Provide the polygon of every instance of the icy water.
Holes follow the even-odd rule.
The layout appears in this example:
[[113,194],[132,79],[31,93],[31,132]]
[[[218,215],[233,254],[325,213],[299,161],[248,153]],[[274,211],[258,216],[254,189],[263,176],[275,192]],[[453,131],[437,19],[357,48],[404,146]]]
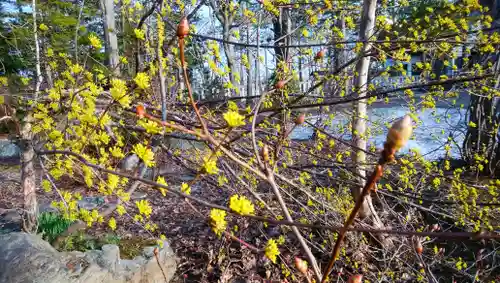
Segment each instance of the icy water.
[[[428,109],[420,111],[418,115],[420,121],[414,131],[414,135],[402,152],[407,152],[411,149],[416,149],[428,159],[433,160],[444,157],[445,153],[444,147],[447,142],[450,134],[456,143],[450,143],[452,157],[456,158],[460,157],[460,152],[459,148],[462,144],[466,128],[466,122],[465,118],[466,109],[454,108],[444,108]],[[387,122],[391,123],[396,119],[402,117],[409,112],[408,108],[400,106],[386,106],[382,107],[369,108],[368,114],[369,118],[368,126],[374,129],[383,129],[383,132],[374,134],[368,143],[374,143],[377,148],[382,148],[388,130],[384,123]],[[327,127],[327,132],[345,140],[350,140],[351,136],[346,130],[339,132],[339,124],[347,126],[348,120],[346,116],[337,115],[333,122],[332,126]],[[291,134],[291,138],[297,140],[305,140],[310,139],[314,131],[312,127],[306,126],[297,127]],[[307,121],[314,124],[320,116],[307,117]]]

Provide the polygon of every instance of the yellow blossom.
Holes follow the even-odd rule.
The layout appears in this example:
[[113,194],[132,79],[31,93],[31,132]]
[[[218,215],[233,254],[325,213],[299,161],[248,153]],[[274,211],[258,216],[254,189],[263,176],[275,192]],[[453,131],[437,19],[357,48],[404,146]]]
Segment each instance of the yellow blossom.
[[39,25],[39,29],[42,31],[47,31],[48,30],[48,26],[45,24],[43,23]]
[[134,29],[134,33],[136,38],[141,40],[145,40],[145,34],[143,30],[138,29]]
[[[167,182],[165,180],[162,176],[159,176],[156,181],[158,183],[165,186],[168,186]],[[167,196],[166,195],[167,190],[166,189],[162,187],[158,187],[163,196]]]
[[42,188],[43,188],[45,192],[49,192],[53,189],[52,188],[50,181],[49,181],[46,179],[45,178],[42,182]]
[[273,239],[269,239],[266,245],[265,250],[265,254],[268,259],[272,261],[270,262],[276,263],[277,256],[280,254],[276,241]]
[[126,211],[123,205],[117,205],[116,210],[116,212],[120,215],[122,215],[126,213]]
[[102,48],[102,44],[99,38],[93,34],[91,34],[88,36],[88,40],[89,40],[91,46],[98,50]]
[[139,200],[141,201],[136,201],[135,203],[139,211],[139,214],[143,215],[147,217],[148,217],[151,215],[152,211],[152,209],[148,201],[146,200]]
[[109,150],[112,156],[116,158],[123,158],[124,156],[124,155],[120,147],[115,146],[109,149]]
[[227,223],[225,219],[226,213],[227,212],[219,209],[212,209],[210,213],[211,225],[213,230],[216,235],[220,236],[225,229],[226,229]]
[[207,174],[210,174],[214,175],[218,174],[219,171],[217,167],[217,160],[214,158],[204,158],[204,169]]
[[123,80],[117,79],[112,79],[111,82],[112,88],[110,89],[110,93],[113,99],[119,102],[121,106],[125,107],[126,108],[130,107],[131,99],[131,98],[127,93],[127,88],[126,84]]
[[111,217],[108,222],[108,226],[113,230],[117,229],[116,228],[116,222],[115,218]]
[[144,119],[142,119],[138,121],[137,124],[145,129],[147,133],[152,134],[156,134],[160,133],[162,129],[156,122],[150,120]]
[[249,200],[244,196],[237,195],[233,195],[230,199],[230,206],[231,210],[241,215],[250,215],[254,214],[254,207],[250,200]]
[[134,79],[135,82],[140,89],[145,89],[150,87],[150,79],[147,74],[143,72],[139,72]]
[[182,183],[181,186],[181,191],[186,194],[189,195],[191,194],[191,190],[190,186],[186,183]]
[[155,165],[154,158],[154,153],[148,148],[142,144],[137,144],[133,146],[133,148],[132,152],[134,152],[144,163],[147,167],[151,167]]
[[223,117],[229,126],[230,127],[236,127],[245,125],[245,120],[244,122],[245,117],[241,115],[237,112],[232,110],[229,110],[229,111],[223,114]]

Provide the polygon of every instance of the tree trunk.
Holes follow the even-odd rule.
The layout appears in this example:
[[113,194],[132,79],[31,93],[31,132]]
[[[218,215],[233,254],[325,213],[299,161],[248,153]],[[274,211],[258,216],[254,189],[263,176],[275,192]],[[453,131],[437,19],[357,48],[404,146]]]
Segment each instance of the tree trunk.
[[[366,132],[366,127],[367,109],[366,98],[355,103],[354,108],[353,133],[352,133],[354,144],[359,149],[356,154],[355,161],[357,164],[357,172],[360,176],[359,180],[360,186],[352,189],[353,198],[357,199],[361,192],[364,185],[366,173],[365,169],[366,157],[365,152],[367,147]],[[377,1],[375,0],[364,0],[363,5],[363,13],[361,19],[359,39],[364,44],[361,52],[365,54],[369,52],[372,44],[367,41],[372,37],[374,32],[376,5]],[[370,56],[364,56],[357,62],[356,69],[355,88],[359,96],[363,96],[366,95],[369,70],[370,60]],[[369,202],[371,202],[371,198],[368,197],[362,206],[359,215],[362,217],[368,217],[371,213],[369,206]]]
[[[247,47],[246,49],[246,53],[249,64],[249,68],[245,71],[247,71],[247,82],[246,86],[247,88],[246,92],[247,97],[253,96],[252,95],[252,82],[251,73],[252,67],[251,69],[252,63],[252,55],[250,51],[250,48]],[[247,24],[246,31],[246,43],[249,44],[250,44],[250,29],[251,25],[249,24]],[[250,103],[250,101],[247,101],[247,103]],[[256,90],[257,92],[259,91],[257,90]]]
[[32,131],[31,127],[32,119],[31,113],[25,117],[21,133],[21,141],[20,145],[22,153],[21,156],[21,182],[24,198],[24,207],[23,230],[28,233],[36,233],[37,227],[37,209],[36,186],[35,182],[36,178],[34,167],[34,161],[35,155],[32,143]]
[[[500,120],[500,99],[497,97],[489,97],[472,95],[468,111],[468,122],[473,122],[474,126],[469,125],[467,131],[462,148],[464,157],[471,164],[475,163],[474,155],[478,154],[487,158],[488,164],[482,164],[485,169],[477,174],[487,174],[491,176],[500,176],[500,134],[499,130]],[[498,28],[499,24],[500,15],[498,10],[499,0],[492,1],[485,1],[481,4],[489,8],[494,21],[492,26]],[[495,64],[495,73],[498,74],[500,71],[499,53],[491,56],[496,56]],[[497,75],[494,81],[494,89],[498,89],[500,85],[500,75]]]
[[[275,45],[280,46],[285,46],[290,45],[290,41],[291,37],[288,33],[291,31],[291,25],[290,10],[286,9],[280,8],[280,12],[279,16],[273,19],[273,26]],[[287,60],[288,56],[288,48],[284,47],[275,47],[276,61],[276,67],[279,62]]]
[[[37,207],[35,175],[34,162],[35,155],[32,143],[32,131],[31,127],[32,119],[32,114],[27,114],[24,119],[22,129],[20,133],[21,139],[21,149],[22,153],[21,160],[21,182],[24,198],[23,229],[29,233],[36,233],[37,227]],[[36,64],[35,75],[36,73],[36,80],[35,91],[33,97],[35,102],[37,101],[40,88],[43,78],[41,73],[40,60],[40,48],[38,40],[38,32],[37,19],[36,0],[32,0],[33,26],[35,46]]]
[[118,42],[116,34],[115,17],[114,8],[114,4],[113,0],[101,0],[101,7],[103,10],[103,18],[104,26],[105,42],[106,54],[109,59],[109,67],[116,76],[120,75],[118,46]]
[[[239,84],[236,80],[236,77],[234,73],[236,71],[234,59],[234,49],[233,45],[225,43],[223,45],[225,56],[226,54],[227,63],[230,71],[229,72],[229,78],[233,86],[237,88]],[[231,38],[230,33],[230,24],[231,26],[230,20],[226,18],[223,23],[221,23],[223,26],[223,39],[226,41],[230,41]]]

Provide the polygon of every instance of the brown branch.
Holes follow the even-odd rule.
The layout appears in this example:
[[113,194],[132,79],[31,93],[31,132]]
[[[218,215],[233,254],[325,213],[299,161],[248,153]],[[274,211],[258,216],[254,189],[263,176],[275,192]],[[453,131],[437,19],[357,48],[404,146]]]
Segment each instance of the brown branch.
[[[247,218],[276,225],[291,226],[335,231],[339,231],[344,227],[340,226],[330,226],[309,224],[283,220],[277,220],[259,216],[251,215],[240,215],[233,212],[227,207],[215,204],[199,198],[184,193],[177,189],[160,184],[153,181],[142,178],[132,175],[111,170],[89,162],[82,156],[73,152],[65,150],[52,150],[50,151],[35,151],[39,155],[54,155],[61,154],[75,157],[79,162],[102,172],[112,174],[130,179],[131,180],[136,180],[148,185],[167,189],[167,193],[180,197],[187,198],[207,207],[212,208],[220,209],[233,214],[233,215]],[[400,230],[382,229],[354,228],[348,227],[346,231],[354,231],[366,233],[377,233],[390,234],[404,236],[414,236],[429,237],[449,239],[469,239],[473,240],[490,239],[500,239],[500,234],[493,232],[421,232]]]
[[[294,109],[310,108],[324,106],[329,106],[336,105],[345,104],[374,97],[388,97],[388,93],[389,94],[402,91],[411,89],[415,89],[432,86],[443,85],[453,83],[459,83],[479,80],[488,78],[493,77],[493,74],[486,74],[486,75],[467,77],[461,77],[444,80],[435,80],[420,84],[413,84],[401,87],[385,90],[381,90],[370,92],[368,94],[347,99],[338,100],[332,101],[328,101],[320,103],[307,104],[299,105],[287,105],[286,109]],[[286,107],[281,107],[279,108],[273,108],[264,110],[259,113],[276,112],[283,110]],[[312,87],[318,87],[325,82],[321,82]],[[354,93],[349,94],[353,95]]]

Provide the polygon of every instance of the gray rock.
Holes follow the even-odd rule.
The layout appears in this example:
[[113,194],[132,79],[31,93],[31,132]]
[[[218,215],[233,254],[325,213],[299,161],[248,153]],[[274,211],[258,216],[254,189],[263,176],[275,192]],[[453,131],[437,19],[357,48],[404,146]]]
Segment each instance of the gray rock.
[[[0,282],[19,283],[150,283],[165,282],[164,276],[158,264],[162,266],[168,281],[173,277],[176,268],[175,255],[166,241],[163,248],[159,249],[158,263],[153,253],[153,258],[137,257],[133,260],[120,260],[119,249],[116,245],[104,245],[101,250],[93,250],[85,252],[59,252],[38,236],[24,233],[11,233],[0,236]],[[154,251],[154,247],[147,247],[144,251],[145,255]]]
[[121,170],[130,171],[135,170],[139,163],[139,157],[135,154],[131,154],[123,159],[120,163],[119,167]]
[[0,139],[0,158],[19,158],[20,156],[20,148],[15,144],[8,140]]
[[78,206],[79,208],[83,208],[89,210],[91,210],[105,203],[104,198],[102,197],[84,197],[82,200],[78,201]]
[[0,234],[3,234],[13,232],[17,232],[21,231],[21,227],[22,219],[20,213],[15,209],[3,209],[1,210],[0,211]]
[[0,163],[9,164],[19,164],[20,162],[21,155],[21,151],[19,147],[15,144],[10,141],[11,140],[0,139]]
[[133,192],[130,197],[132,201],[133,200],[138,200],[145,199],[147,197],[147,193],[143,192],[139,192],[135,191],[137,192]]

